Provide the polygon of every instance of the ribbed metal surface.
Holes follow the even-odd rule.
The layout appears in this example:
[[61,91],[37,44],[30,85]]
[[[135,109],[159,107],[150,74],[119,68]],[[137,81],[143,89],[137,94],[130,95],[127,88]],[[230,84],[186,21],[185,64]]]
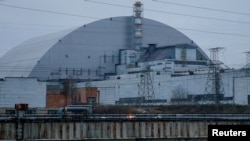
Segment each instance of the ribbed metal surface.
[[[34,39],[32,39],[14,48],[0,59],[0,66],[1,70],[8,70],[0,72],[0,77],[4,77],[8,76],[13,77],[37,77],[41,80],[67,78],[65,77],[73,75],[80,79],[87,79],[89,78],[98,79],[106,73],[115,73],[115,65],[118,64],[119,49],[130,49],[134,48],[134,17],[117,17],[113,18],[108,18],[66,31],[55,34],[48,35]],[[144,18],[142,21],[143,23],[143,33],[142,46],[146,47],[151,43],[157,43],[157,46],[166,46],[180,44],[191,44],[196,45],[195,43],[183,34],[175,29],[159,22],[149,19]]]
[[[1,71],[0,76],[1,77],[9,77],[7,76],[14,77],[27,77],[33,69],[34,67],[48,50],[55,44],[63,37],[74,30],[76,28],[72,29],[66,30],[48,35],[42,36],[38,38],[34,38],[26,41],[14,48],[0,59],[0,69],[6,71]],[[45,71],[46,68],[40,68],[44,71]]]

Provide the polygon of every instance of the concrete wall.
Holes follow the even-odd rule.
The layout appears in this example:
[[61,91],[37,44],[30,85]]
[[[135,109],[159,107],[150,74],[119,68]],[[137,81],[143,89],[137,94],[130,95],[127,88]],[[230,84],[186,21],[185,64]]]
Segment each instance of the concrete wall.
[[[205,91],[207,79],[207,74],[201,74],[195,73],[194,75],[178,76],[173,77],[168,72],[162,72],[158,73],[158,75],[155,71],[152,75],[154,91],[155,95],[155,99],[167,99],[167,104],[171,104],[171,98],[173,98],[173,91],[181,88],[189,95],[201,95],[205,94]],[[97,87],[100,92],[100,104],[115,104],[115,101],[119,100],[119,98],[133,97],[137,97],[138,93],[138,90],[140,82],[140,74],[131,74],[127,75],[121,75],[111,78],[113,79],[102,81],[95,81],[91,82],[92,86]],[[241,101],[244,99],[246,100],[248,94],[241,91],[245,91],[250,87],[250,83],[246,83],[244,79],[245,76],[243,71],[231,71],[222,73],[221,73],[224,91],[225,92],[224,97],[235,97],[235,100],[227,100],[223,101],[224,103],[247,104],[247,101]],[[80,83],[75,87],[85,87],[85,83]],[[239,98],[243,99],[238,101]],[[235,79],[239,76],[240,78]]]
[[[92,122],[94,121],[62,122],[51,121],[49,122],[27,122],[22,125],[24,125],[23,136],[25,140],[45,139],[70,140],[98,139],[108,140],[109,139],[127,139],[146,138],[150,138],[154,139],[156,138],[160,139],[173,138],[206,138],[208,131],[208,125],[217,125],[221,124],[226,125],[249,125],[250,123],[249,121],[110,121],[106,121]],[[0,140],[15,140],[15,123],[6,123],[2,122],[0,125]]]
[[65,94],[58,93],[60,94],[55,93],[53,94],[47,94],[46,97],[46,107],[49,108],[57,108],[64,107],[71,104],[71,96],[68,95],[64,93]]
[[97,88],[91,87],[89,88],[73,88],[71,94],[67,94],[67,93],[62,91],[59,89],[47,90],[46,99],[46,107],[49,108],[57,108],[64,107],[68,105],[77,104],[87,104],[88,102],[88,98],[93,98],[95,99],[95,103],[92,104],[98,103],[99,99],[98,92]]
[[30,106],[28,107],[45,107],[46,101],[46,83],[44,82],[39,82],[37,79],[33,78],[25,78],[19,77],[21,78],[6,78],[0,81],[0,107],[15,107],[13,106],[17,103],[26,103]]
[[80,140],[81,139],[120,139],[143,138],[161,138],[186,137],[186,138],[193,137],[207,137],[207,129],[208,123],[204,122],[153,122],[147,121],[149,122],[79,122],[57,123],[24,123],[24,139],[39,139],[43,138],[50,139],[70,139],[68,140],[76,139]]
[[250,95],[250,77],[235,77],[234,80],[235,85],[234,90],[235,93],[234,94],[235,97],[234,102],[236,103],[240,103],[245,105],[250,104],[249,98],[248,98]]
[[98,89],[95,87],[90,87],[86,88],[77,88],[73,89],[73,95],[72,95],[74,103],[79,104],[87,104],[88,102],[88,98],[93,98],[95,99],[95,103],[98,103],[99,99],[98,101]]

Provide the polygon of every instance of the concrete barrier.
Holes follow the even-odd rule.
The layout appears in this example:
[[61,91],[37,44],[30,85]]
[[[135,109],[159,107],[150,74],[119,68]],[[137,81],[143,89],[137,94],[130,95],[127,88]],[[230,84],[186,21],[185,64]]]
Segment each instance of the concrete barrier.
[[[156,121],[51,121],[41,122],[43,121],[35,122],[34,121],[28,122],[23,122],[23,136],[24,140],[41,140],[45,139],[54,140],[96,140],[100,139],[111,140],[115,139],[118,140],[134,140],[151,139],[155,140],[180,138],[178,139],[194,139],[194,140],[198,138],[203,139],[207,137],[208,125],[216,125],[220,124],[229,125],[243,125],[245,124],[250,125],[250,121],[160,121],[154,120]],[[0,122],[0,140],[15,140],[15,123],[11,122]]]

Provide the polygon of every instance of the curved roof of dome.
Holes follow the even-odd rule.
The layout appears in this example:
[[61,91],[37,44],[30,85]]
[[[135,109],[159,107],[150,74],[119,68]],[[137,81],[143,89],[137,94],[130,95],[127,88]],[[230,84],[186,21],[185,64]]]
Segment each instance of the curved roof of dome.
[[8,52],[3,56],[0,59],[0,68],[1,72],[0,73],[0,77],[7,77],[5,76],[14,77],[28,77],[33,68],[42,56],[62,38],[66,35],[75,30],[75,28],[73,29],[69,29],[54,33],[34,38],[28,40],[15,47]]
[[[59,77],[64,77],[60,74],[63,69],[66,76],[71,71],[75,73],[77,69],[80,76],[86,70],[89,78],[91,71],[93,76],[95,78],[98,73],[114,73],[114,64],[118,63],[117,60],[114,61],[118,54],[120,49],[132,49],[134,46],[134,18],[130,16],[126,16],[124,17],[119,17],[103,19],[83,26],[36,38],[27,41],[19,45],[11,50],[0,59],[0,77],[37,77],[42,79],[46,79],[57,73]],[[180,44],[191,44],[197,46],[193,41],[183,34],[175,29],[162,23],[149,19],[144,18],[143,21],[143,39],[142,37],[143,46],[147,46],[151,43],[155,43],[159,46],[164,46]],[[112,62],[106,63],[106,57],[113,57]],[[199,48],[202,53],[202,50]]]

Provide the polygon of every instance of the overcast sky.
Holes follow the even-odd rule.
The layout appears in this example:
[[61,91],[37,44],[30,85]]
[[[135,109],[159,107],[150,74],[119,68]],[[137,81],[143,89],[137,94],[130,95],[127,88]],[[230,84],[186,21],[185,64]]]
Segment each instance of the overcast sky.
[[[250,51],[250,0],[141,0],[144,5],[144,17],[152,19],[166,24],[175,28],[189,37],[195,42],[210,56],[208,48],[220,47],[224,47],[225,49],[219,52],[219,59],[230,67],[236,68],[243,67],[246,63],[246,56],[243,52]],[[19,44],[28,39],[70,28],[83,25],[100,19],[119,16],[132,16],[133,14],[132,7],[135,1],[135,0],[58,0],[0,0],[0,57]]]

